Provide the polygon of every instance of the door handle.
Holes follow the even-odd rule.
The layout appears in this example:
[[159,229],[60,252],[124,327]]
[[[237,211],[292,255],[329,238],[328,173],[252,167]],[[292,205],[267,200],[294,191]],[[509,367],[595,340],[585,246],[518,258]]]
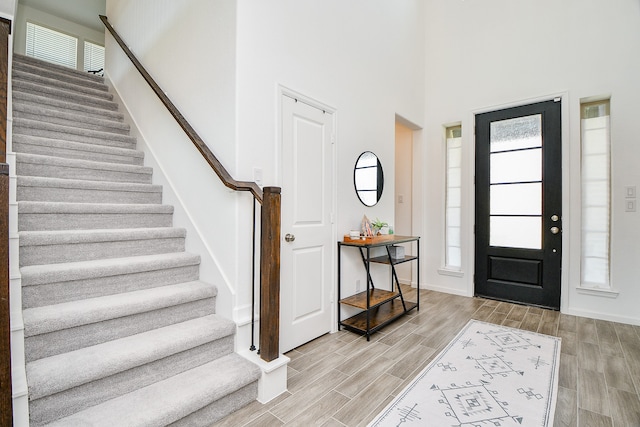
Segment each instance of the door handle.
[[285,241],[289,242],[289,243],[294,241],[296,236],[288,233],[285,236]]
[[557,234],[561,231],[560,230],[558,227],[554,226],[555,227],[551,227],[550,230],[552,234]]

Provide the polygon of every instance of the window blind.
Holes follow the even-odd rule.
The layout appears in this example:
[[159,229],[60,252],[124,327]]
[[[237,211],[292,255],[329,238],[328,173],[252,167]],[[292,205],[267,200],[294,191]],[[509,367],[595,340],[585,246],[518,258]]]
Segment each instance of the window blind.
[[26,55],[75,69],[77,65],[77,48],[78,38],[28,22],[27,23],[26,47],[25,51]]
[[610,131],[609,101],[582,105],[581,135],[582,153],[582,216],[581,285],[587,287],[610,288],[609,270],[610,266]]
[[461,269],[461,202],[462,148],[461,127],[447,128],[446,149],[446,175],[445,234],[445,268],[456,269]]
[[84,41],[84,71],[95,71],[99,70],[104,69],[104,65],[105,51],[104,47],[87,41]]

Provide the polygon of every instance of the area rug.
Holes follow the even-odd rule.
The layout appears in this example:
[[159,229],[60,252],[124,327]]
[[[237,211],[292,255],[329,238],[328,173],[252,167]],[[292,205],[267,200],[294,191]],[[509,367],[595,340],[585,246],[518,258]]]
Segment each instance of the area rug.
[[552,426],[556,402],[561,339],[554,337],[487,323],[471,320],[446,347],[369,425],[378,427],[417,426],[460,427]]

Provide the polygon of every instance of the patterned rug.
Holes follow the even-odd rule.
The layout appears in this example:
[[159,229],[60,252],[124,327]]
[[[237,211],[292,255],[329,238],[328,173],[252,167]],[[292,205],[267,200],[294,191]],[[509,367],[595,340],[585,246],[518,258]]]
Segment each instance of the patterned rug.
[[551,427],[553,423],[557,394],[558,373],[560,356],[560,338],[525,331],[471,320],[445,348],[369,425],[379,427],[385,426],[489,427],[524,426]]

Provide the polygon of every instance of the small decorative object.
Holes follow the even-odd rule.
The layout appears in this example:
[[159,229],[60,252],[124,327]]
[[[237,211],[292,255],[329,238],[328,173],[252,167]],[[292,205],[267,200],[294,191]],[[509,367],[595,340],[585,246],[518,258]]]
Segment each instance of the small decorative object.
[[405,249],[403,246],[399,246],[393,245],[394,246],[389,246],[389,252],[391,256],[392,259],[404,259],[405,255]]
[[[374,227],[374,231],[375,235],[388,234],[388,224],[385,222],[383,222],[377,218],[376,219],[373,223],[372,221],[372,226]],[[386,232],[382,232],[384,228],[387,228]]]
[[356,238],[360,237],[360,231],[358,230],[351,230],[349,234],[350,237],[352,238]]
[[374,235],[372,225],[369,219],[364,214],[361,224],[362,235],[366,237],[370,237]]

